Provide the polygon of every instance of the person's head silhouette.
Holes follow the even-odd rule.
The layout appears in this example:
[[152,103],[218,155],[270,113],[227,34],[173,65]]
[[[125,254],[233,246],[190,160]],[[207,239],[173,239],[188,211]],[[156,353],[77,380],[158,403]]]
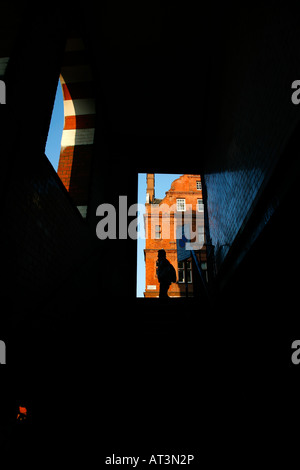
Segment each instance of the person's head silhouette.
[[166,259],[166,251],[164,249],[160,249],[159,251],[158,249],[158,258],[159,260]]

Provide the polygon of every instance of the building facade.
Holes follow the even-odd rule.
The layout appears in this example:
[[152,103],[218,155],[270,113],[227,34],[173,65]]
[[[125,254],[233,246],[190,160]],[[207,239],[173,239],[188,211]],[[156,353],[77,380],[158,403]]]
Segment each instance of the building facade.
[[[163,199],[155,199],[155,174],[147,174],[147,188],[144,220],[145,224],[146,241],[144,253],[145,259],[145,297],[159,297],[159,282],[156,274],[158,250],[162,249],[166,250],[166,257],[175,268],[177,275],[177,281],[171,285],[167,294],[171,297],[193,297],[199,293],[199,284],[200,280],[199,267],[206,283],[207,279],[207,266],[205,242],[204,217],[204,208],[201,179],[200,175],[184,174],[174,181]],[[188,244],[180,245],[189,250],[187,259],[182,259],[182,249],[179,256],[177,240],[182,240],[183,233]],[[193,249],[196,259],[192,256],[190,249]]]

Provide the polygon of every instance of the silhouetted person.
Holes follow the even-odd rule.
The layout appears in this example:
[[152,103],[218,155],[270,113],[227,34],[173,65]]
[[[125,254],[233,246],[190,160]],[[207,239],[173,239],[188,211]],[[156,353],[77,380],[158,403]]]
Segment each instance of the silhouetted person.
[[168,290],[172,282],[176,282],[176,272],[172,264],[168,261],[166,257],[166,253],[164,249],[158,250],[157,271],[157,275],[160,286],[159,298],[163,299],[168,298]]

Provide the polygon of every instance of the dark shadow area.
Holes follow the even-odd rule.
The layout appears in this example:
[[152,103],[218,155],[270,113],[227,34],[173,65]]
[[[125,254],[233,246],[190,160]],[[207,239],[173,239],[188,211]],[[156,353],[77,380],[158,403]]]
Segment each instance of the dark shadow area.
[[[161,8],[156,1],[132,6],[117,1],[115,12],[109,4],[102,4],[102,19],[88,1],[85,9],[69,11],[65,6],[51,6],[48,15],[36,8],[25,13],[17,34],[0,46],[11,59],[6,70],[7,104],[0,107],[3,164],[1,245],[2,263],[0,338],[7,343],[7,363],[2,370],[5,407],[1,404],[1,429],[15,455],[21,445],[23,461],[39,459],[36,450],[58,462],[61,450],[66,461],[101,463],[109,452],[162,453],[188,451],[200,453],[198,465],[207,458],[214,468],[227,463],[239,469],[249,455],[249,465],[280,463],[286,469],[297,439],[298,368],[291,363],[291,342],[299,333],[298,309],[299,257],[297,241],[299,154],[299,110],[291,101],[291,82],[299,77],[299,8],[233,5],[191,7],[174,1]],[[119,195],[128,195],[128,206],[137,202],[137,174],[155,166],[156,172],[169,172],[171,162],[173,172],[204,175],[212,264],[212,295],[207,299],[170,299],[170,310],[158,299],[136,299],[136,240],[96,238],[97,206],[105,202],[118,208]],[[89,218],[84,221],[43,153],[66,38],[78,31],[85,36],[96,84],[95,97],[102,116],[96,115],[95,149],[89,184]],[[16,407],[25,396],[32,422],[15,423]]]
[[73,154],[71,175],[70,178],[69,193],[72,199],[77,206],[87,206],[89,201],[89,190],[91,177],[91,173],[93,153],[93,147],[90,145],[75,145]]

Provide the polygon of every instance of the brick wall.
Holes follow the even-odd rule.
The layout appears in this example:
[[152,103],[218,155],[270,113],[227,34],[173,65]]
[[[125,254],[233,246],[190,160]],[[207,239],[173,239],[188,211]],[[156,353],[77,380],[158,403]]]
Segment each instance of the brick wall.
[[[166,257],[174,267],[176,271],[178,281],[178,264],[177,253],[176,230],[177,224],[182,225],[182,212],[177,212],[176,207],[177,198],[184,198],[186,203],[185,223],[191,223],[195,226],[191,228],[197,233],[196,222],[196,214],[200,214],[197,210],[197,199],[202,199],[202,190],[197,190],[197,181],[201,181],[200,175],[186,175],[181,176],[172,183],[170,189],[166,192],[166,196],[159,202],[154,200],[154,204],[146,204],[146,213],[145,217],[146,233],[145,259],[146,277],[146,297],[157,297],[159,293],[159,283],[156,274],[156,265],[158,250],[163,249],[166,251]],[[168,293],[171,296],[178,296],[185,295],[185,284],[177,283],[171,283]],[[155,239],[155,225],[161,225],[161,239]],[[197,221],[197,226],[204,223],[201,215]],[[191,283],[188,287],[190,292],[193,292],[193,286]],[[168,209],[172,206],[172,212]]]
[[58,174],[74,202],[77,206],[84,217],[86,216],[89,197],[89,186],[91,175],[91,164],[92,160],[95,126],[95,109],[94,92],[91,68],[89,64],[88,55],[81,37],[69,37],[66,43],[66,48],[64,53],[60,79],[62,84],[64,103],[64,111],[65,119],[62,137],[60,158],[58,168]]
[[[218,76],[222,83],[223,101],[219,107],[220,115],[215,114],[211,129],[221,138],[217,146],[213,137],[209,144],[210,159],[208,159],[204,173],[204,178],[207,194],[207,210],[211,242],[214,246],[216,266],[218,271],[229,253],[237,237],[247,228],[248,221],[265,191],[296,125],[299,121],[299,110],[291,103],[291,83],[300,73],[300,61],[295,60],[296,55],[295,46],[299,33],[292,25],[278,18],[270,18],[268,25],[264,24],[256,54],[251,56],[245,46],[242,59],[243,67],[237,66],[233,77],[229,67],[222,69],[223,76]],[[230,102],[230,83],[236,85],[235,102]],[[232,43],[231,55],[235,58],[235,47]],[[239,82],[236,81],[235,76],[239,78]]]

